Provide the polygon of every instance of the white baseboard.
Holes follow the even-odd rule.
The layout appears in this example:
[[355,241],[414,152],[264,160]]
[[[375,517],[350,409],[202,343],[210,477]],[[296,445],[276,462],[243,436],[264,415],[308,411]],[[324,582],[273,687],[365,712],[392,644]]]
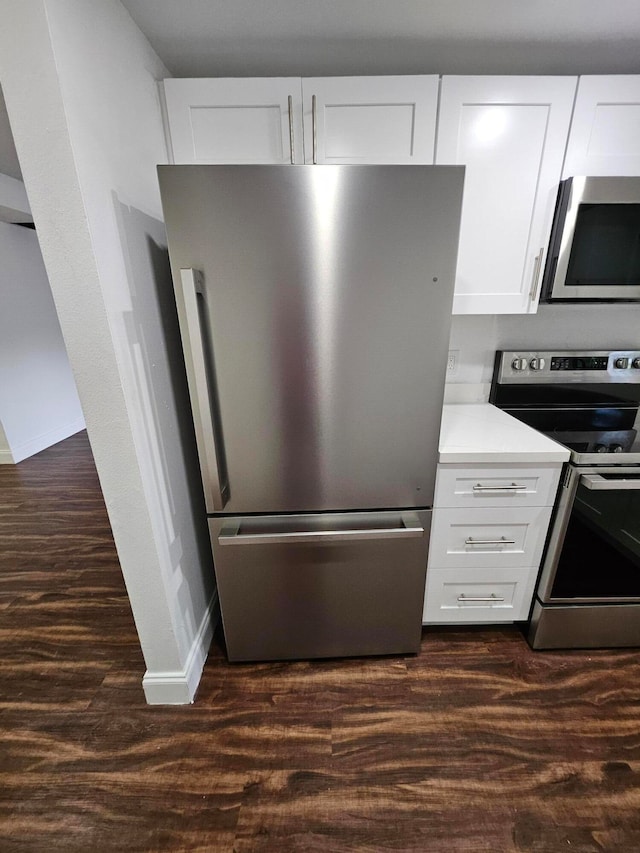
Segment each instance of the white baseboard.
[[5,464],[15,464],[11,451],[8,449],[0,449],[0,465]]
[[162,704],[169,705],[192,703],[201,678],[202,672],[217,623],[218,615],[218,595],[216,590],[204,615],[190,650],[183,670],[177,671],[152,672],[146,671],[142,682],[147,704],[158,705]]
[[37,453],[85,429],[85,423],[83,418],[79,418],[75,420],[19,443],[11,447],[11,453],[15,464],[36,454]]

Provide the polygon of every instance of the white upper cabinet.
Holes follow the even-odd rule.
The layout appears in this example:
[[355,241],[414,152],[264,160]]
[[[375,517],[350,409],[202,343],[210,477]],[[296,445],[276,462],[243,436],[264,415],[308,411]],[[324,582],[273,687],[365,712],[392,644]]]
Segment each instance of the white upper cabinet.
[[640,175],[640,75],[617,75],[613,76],[587,76],[580,79],[563,172],[563,178],[577,175],[608,176]]
[[438,76],[300,78],[166,79],[164,85],[170,139],[175,163],[294,163],[433,164],[438,94]]
[[178,79],[172,78],[164,81],[167,115],[174,162],[190,164],[218,163],[223,164],[304,163],[302,131],[302,105],[301,82],[299,78]]
[[443,77],[442,82],[435,163],[466,166],[454,309],[459,314],[535,313],[539,296],[539,282],[544,264],[575,94],[577,80],[573,77]]
[[439,80],[438,75],[428,76],[361,77],[308,78],[302,80],[304,123],[305,162],[327,164],[433,164]]

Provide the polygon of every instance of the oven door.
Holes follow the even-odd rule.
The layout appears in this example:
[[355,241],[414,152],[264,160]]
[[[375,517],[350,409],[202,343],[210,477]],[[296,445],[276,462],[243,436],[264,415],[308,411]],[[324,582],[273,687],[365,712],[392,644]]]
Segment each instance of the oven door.
[[545,604],[584,604],[640,601],[640,466],[613,466],[582,467],[568,467],[551,531],[538,589],[538,599]]

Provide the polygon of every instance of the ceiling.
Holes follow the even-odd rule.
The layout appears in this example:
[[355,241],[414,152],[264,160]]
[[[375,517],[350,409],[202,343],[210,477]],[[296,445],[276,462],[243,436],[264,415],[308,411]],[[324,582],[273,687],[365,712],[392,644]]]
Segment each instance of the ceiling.
[[397,0],[180,0],[121,0],[174,76],[305,76],[436,73],[455,74],[555,74],[640,73],[640,12],[637,0]]

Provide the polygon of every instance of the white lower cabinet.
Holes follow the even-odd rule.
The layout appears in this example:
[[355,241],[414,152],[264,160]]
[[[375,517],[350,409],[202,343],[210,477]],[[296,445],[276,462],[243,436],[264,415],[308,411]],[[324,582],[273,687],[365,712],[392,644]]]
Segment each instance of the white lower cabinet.
[[423,624],[458,624],[514,622],[528,619],[529,612],[557,488],[561,466],[547,463],[538,467],[522,465],[507,467],[498,465],[470,466],[441,464],[438,469],[435,504],[433,513],[423,617]]
[[431,552],[440,568],[488,568],[495,567],[520,568],[533,565],[541,554],[551,513],[551,507],[509,507],[460,510],[456,508],[437,508],[432,519]]
[[467,507],[471,508],[552,506],[554,502],[558,480],[558,463],[543,463],[535,467],[523,465],[515,466],[474,466],[456,463],[440,465],[438,469],[438,479],[436,507]]
[[529,569],[492,568],[480,569],[433,569],[429,567],[427,575],[426,602],[423,622],[427,624],[437,623],[454,624],[458,623],[511,622],[527,619],[536,579],[536,571]]

